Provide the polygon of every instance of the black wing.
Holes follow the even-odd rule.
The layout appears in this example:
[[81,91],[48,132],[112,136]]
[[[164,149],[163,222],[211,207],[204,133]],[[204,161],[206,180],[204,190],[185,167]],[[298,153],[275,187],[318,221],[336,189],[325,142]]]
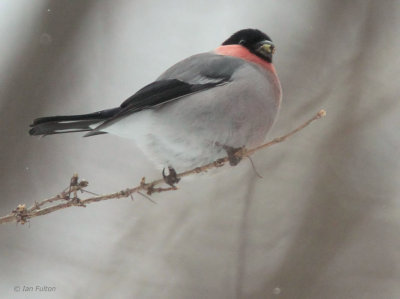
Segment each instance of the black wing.
[[155,107],[191,94],[206,90],[218,86],[225,84],[231,79],[227,77],[219,80],[202,84],[190,84],[177,79],[173,79],[156,81],[148,85],[141,89],[121,104],[120,109],[117,113],[90,132],[85,135],[85,137],[96,135],[104,128],[119,120],[122,117],[137,112],[141,110]]
[[184,96],[217,86],[227,82],[228,78],[223,78],[215,82],[200,84],[190,84],[177,79],[173,79],[156,81],[148,85],[141,89],[121,104],[122,111],[131,110],[135,111],[159,105]]

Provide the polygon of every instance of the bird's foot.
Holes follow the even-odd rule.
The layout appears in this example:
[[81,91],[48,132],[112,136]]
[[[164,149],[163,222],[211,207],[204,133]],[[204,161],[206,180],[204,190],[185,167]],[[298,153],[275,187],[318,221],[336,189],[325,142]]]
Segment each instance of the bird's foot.
[[242,147],[236,148],[224,145],[223,148],[226,152],[228,156],[228,160],[230,165],[232,166],[236,166],[242,159],[243,158],[239,155],[238,154],[243,151],[244,147]]
[[169,166],[168,169],[169,173],[167,176],[165,173],[165,168],[163,169],[162,174],[164,180],[166,184],[170,185],[171,187],[175,187],[175,184],[179,182],[180,180],[180,178],[178,177],[176,172],[174,168]]

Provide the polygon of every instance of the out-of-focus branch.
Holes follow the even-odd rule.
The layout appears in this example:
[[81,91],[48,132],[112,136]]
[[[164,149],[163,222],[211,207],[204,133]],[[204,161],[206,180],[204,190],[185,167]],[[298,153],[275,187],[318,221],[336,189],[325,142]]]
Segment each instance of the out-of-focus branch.
[[[135,193],[139,193],[144,190],[148,195],[178,189],[175,187],[156,187],[165,182],[163,178],[147,183],[143,177],[139,185],[135,187],[126,189],[112,194],[94,196],[86,199],[80,199],[77,192],[95,194],[83,189],[88,186],[88,182],[84,180],[79,180],[78,174],[74,174],[68,187],[59,194],[51,198],[43,200],[39,202],[35,202],[32,207],[26,208],[26,204],[21,204],[8,215],[0,218],[0,224],[10,222],[25,223],[31,218],[48,214],[56,211],[74,206],[86,207],[87,204],[117,198],[123,198],[130,197]],[[321,110],[309,120],[292,131],[280,137],[274,139],[253,149],[243,149],[235,153],[235,157],[242,158],[249,157],[258,151],[284,141],[304,128],[314,121],[326,115],[325,110]],[[205,172],[210,169],[223,166],[229,161],[229,157],[225,157],[213,162],[194,169],[177,174],[177,179],[198,173]],[[45,208],[43,206],[54,203],[57,203]]]

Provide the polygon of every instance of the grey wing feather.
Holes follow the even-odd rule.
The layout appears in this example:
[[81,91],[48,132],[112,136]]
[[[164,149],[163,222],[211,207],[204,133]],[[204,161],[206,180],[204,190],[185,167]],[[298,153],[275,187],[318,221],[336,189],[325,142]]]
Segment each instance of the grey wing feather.
[[92,136],[106,127],[116,122],[121,118],[141,110],[156,107],[187,96],[196,93],[226,84],[229,82],[235,70],[243,64],[241,60],[230,57],[209,53],[205,53],[192,56],[174,65],[165,72],[154,82],[146,86],[140,90],[121,104],[121,110],[111,118],[107,120],[85,136]]
[[246,63],[242,60],[234,57],[226,56],[210,53],[202,53],[190,57],[174,65],[164,72],[157,80],[174,79],[172,78],[178,79],[191,84],[204,84],[218,81],[222,79],[229,81],[236,70]]

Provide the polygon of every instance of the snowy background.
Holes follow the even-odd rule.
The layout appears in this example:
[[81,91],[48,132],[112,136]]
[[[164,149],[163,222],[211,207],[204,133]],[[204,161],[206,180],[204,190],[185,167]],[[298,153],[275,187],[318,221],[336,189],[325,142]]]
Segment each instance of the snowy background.
[[[4,224],[0,226],[0,292],[2,298],[313,298],[400,298],[400,103],[400,1],[357,0],[353,1],[306,0],[292,1],[245,1],[139,0],[135,1],[1,0],[0,5],[0,195],[0,215],[6,215],[20,203],[30,204],[62,191],[75,171],[90,182],[89,190],[98,193],[108,193],[136,185],[142,177],[158,178],[161,174],[130,141],[107,135],[89,138],[76,134],[35,138],[28,135],[28,126],[34,118],[47,115],[84,113],[114,107],[157,76],[168,67],[187,56],[215,48],[232,33],[243,28],[258,28],[270,35],[277,46],[275,63],[283,88],[283,102],[279,119],[269,136],[278,136],[293,128],[324,107],[328,115],[288,141],[256,154],[253,159],[262,178],[257,178],[247,159],[233,169],[227,168],[217,175],[202,175],[181,181],[178,191],[153,196],[154,204],[142,197],[107,201],[82,208],[72,208],[32,219],[29,225]],[[56,287],[55,292],[15,292],[14,287],[37,286]]]

